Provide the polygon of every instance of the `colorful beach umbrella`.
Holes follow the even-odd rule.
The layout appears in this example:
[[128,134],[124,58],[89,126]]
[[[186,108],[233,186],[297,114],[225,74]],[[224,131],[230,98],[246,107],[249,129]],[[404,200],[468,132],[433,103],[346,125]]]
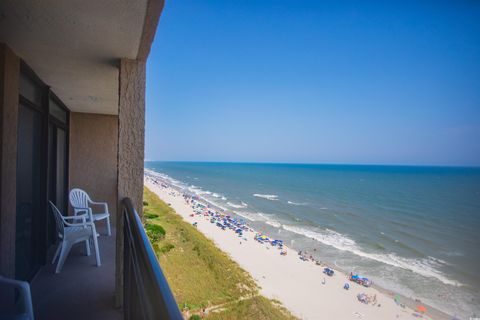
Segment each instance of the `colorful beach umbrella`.
[[416,310],[421,313],[425,313],[427,310],[425,306],[421,305],[417,306]]

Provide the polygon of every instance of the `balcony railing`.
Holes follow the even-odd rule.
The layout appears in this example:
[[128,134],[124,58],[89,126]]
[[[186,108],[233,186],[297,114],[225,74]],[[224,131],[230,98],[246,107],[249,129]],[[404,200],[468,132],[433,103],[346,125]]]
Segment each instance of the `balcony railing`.
[[154,252],[142,225],[141,221],[129,198],[124,198],[122,202],[125,221],[124,228],[124,315],[125,320],[134,319],[183,319],[182,315],[174,298]]

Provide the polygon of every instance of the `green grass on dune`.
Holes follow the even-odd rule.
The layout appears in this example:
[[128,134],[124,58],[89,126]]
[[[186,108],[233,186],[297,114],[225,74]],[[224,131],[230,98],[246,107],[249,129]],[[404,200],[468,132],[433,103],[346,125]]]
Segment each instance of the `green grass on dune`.
[[[209,319],[293,319],[290,313],[278,303],[259,295],[259,289],[249,274],[242,269],[208,239],[191,225],[187,223],[170,207],[145,187],[144,194],[144,225],[160,225],[165,232],[165,236],[153,239],[152,243],[162,268],[181,310],[189,309],[191,315],[205,307],[213,310],[204,318]],[[151,231],[156,227],[149,226]]]
[[261,296],[256,296],[249,299],[245,299],[234,303],[229,304],[221,308],[219,312],[213,312],[209,314],[207,318],[210,320],[224,320],[257,319],[261,320],[272,319],[295,319],[291,315],[288,310],[283,307],[280,303]]

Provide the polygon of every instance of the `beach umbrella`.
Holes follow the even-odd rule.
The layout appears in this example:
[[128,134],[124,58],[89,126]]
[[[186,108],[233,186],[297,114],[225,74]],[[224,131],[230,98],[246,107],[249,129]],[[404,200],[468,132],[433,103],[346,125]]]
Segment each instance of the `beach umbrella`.
[[425,313],[427,310],[425,306],[421,305],[417,306],[416,310],[420,313]]

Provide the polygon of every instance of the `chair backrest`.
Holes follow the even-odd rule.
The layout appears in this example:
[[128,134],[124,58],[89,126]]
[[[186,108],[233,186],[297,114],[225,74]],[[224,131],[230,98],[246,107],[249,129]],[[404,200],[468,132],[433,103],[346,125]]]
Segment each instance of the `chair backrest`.
[[88,208],[90,199],[87,193],[83,190],[78,188],[75,188],[70,191],[69,196],[69,200],[71,205],[74,209],[77,208]]
[[55,218],[56,226],[58,234],[59,237],[62,238],[64,237],[64,224],[63,217],[58,208],[50,201],[49,202],[50,206],[53,214]]

